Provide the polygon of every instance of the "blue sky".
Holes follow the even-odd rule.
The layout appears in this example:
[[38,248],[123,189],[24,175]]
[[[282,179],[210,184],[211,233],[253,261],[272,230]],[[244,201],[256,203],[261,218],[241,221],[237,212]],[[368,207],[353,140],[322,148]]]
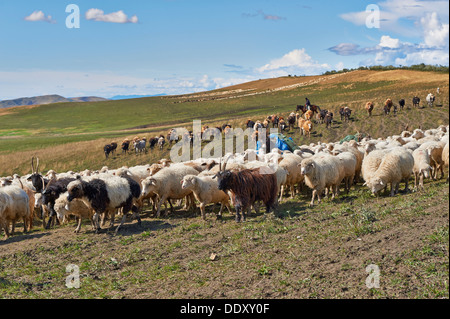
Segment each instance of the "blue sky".
[[[359,0],[342,1],[310,0],[230,0],[226,1],[176,0],[80,1],[1,0],[0,5],[0,100],[34,95],[59,94],[68,97],[94,95],[109,98],[116,95],[180,94],[208,90],[257,79],[289,75],[303,75],[320,74],[328,70],[358,67],[364,65],[408,65],[420,63],[448,65],[449,32],[448,1],[400,0],[367,1]],[[80,8],[80,29],[66,28],[66,6],[72,3]],[[368,28],[366,7],[374,3],[380,10],[380,28]]]

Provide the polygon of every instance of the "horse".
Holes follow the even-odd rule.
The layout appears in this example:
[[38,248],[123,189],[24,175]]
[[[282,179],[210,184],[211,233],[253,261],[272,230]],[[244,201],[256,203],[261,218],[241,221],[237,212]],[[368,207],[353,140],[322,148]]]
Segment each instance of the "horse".
[[[301,110],[303,114],[307,112],[308,111],[308,107],[305,105],[297,105],[296,112],[299,112]],[[313,113],[319,113],[321,109],[319,106],[315,105],[311,105],[309,109],[313,111]]]

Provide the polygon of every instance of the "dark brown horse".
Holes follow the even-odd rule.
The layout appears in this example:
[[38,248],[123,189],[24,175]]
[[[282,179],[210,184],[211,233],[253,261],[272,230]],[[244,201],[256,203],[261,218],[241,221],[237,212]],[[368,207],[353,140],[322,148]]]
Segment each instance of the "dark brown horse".
[[[308,110],[307,106],[305,105],[297,105],[296,112],[302,111],[303,114],[307,112]],[[313,111],[313,115],[315,113],[319,113],[321,110],[319,106],[315,105],[311,105],[309,109]]]

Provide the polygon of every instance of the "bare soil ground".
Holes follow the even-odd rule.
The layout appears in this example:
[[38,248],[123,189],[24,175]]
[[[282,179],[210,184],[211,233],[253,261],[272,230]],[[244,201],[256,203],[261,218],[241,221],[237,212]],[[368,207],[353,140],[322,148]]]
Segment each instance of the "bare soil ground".
[[[143,219],[142,228],[137,227],[135,221],[127,224],[117,237],[107,232],[95,235],[86,221],[80,234],[74,234],[74,222],[45,231],[38,224],[30,234],[19,234],[5,241],[0,241],[0,290],[4,298],[160,298],[214,299],[265,298],[272,299],[343,298],[448,298],[448,203],[448,185],[443,180],[427,183],[426,193],[399,194],[395,197],[372,197],[364,187],[357,186],[354,190],[334,201],[326,200],[319,206],[308,208],[309,193],[305,192],[279,206],[280,218],[263,214],[250,216],[245,223],[235,224],[233,216],[226,214],[223,221],[217,221],[212,213],[205,222],[196,214],[179,210],[168,218],[156,219],[149,215]],[[70,289],[65,288],[66,268],[70,263],[80,266],[81,289]],[[380,270],[380,288],[366,288],[367,265],[376,264]]]

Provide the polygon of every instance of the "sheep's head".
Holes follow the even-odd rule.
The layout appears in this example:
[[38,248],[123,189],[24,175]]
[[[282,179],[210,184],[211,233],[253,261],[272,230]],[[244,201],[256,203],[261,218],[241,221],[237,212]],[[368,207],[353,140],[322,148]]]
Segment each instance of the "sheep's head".
[[313,160],[305,159],[307,160],[303,160],[300,164],[297,165],[301,167],[301,175],[306,175],[311,174],[314,170],[316,165]]
[[35,208],[39,208],[43,203],[43,197],[41,193],[35,193],[35,201],[34,206]]
[[380,190],[384,189],[387,185],[381,178],[374,178],[370,180],[366,183],[366,184],[373,194],[377,194]]
[[428,165],[428,167],[424,168],[421,169],[420,172],[424,177],[424,178],[428,178],[427,179],[431,177],[431,168],[432,170],[431,166]]
[[188,189],[194,187],[196,184],[196,178],[192,175],[186,175],[181,181],[181,185],[182,189]]
[[148,177],[141,182],[142,187],[141,190],[141,196],[146,196],[151,193],[156,191],[160,182],[156,179],[151,177]]
[[57,216],[59,220],[63,220],[64,216],[67,214],[70,209],[70,203],[66,203],[66,205],[63,204],[65,203],[59,202],[60,203],[56,202],[54,206],[54,209],[57,214]]
[[84,196],[84,191],[81,179],[78,177],[77,176],[77,180],[70,183],[67,187],[68,195],[67,199],[70,203],[73,199],[80,198]]

